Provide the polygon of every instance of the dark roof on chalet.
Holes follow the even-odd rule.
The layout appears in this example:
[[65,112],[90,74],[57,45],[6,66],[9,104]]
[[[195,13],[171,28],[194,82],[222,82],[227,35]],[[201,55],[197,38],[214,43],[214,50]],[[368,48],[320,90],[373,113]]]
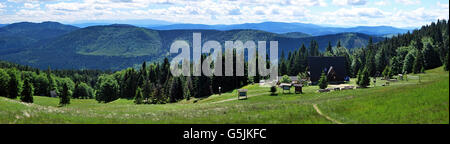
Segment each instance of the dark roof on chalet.
[[324,72],[327,76],[327,74],[331,67],[333,67],[333,69],[336,75],[336,80],[334,81],[344,81],[347,74],[346,64],[347,62],[345,57],[341,57],[338,56],[334,57],[308,57],[308,64],[310,75],[310,80],[313,82],[317,82],[320,78],[322,72]]

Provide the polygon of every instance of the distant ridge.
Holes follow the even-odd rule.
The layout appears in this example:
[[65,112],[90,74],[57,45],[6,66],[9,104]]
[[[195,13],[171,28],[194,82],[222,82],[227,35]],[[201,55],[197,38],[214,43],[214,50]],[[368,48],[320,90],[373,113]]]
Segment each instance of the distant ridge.
[[[219,42],[223,45],[225,41],[231,40],[233,41],[238,40],[245,41],[249,40],[258,41],[279,41],[279,55],[283,52],[287,53],[297,49],[303,44],[308,47],[311,40],[316,40],[319,45],[319,50],[323,51],[330,41],[333,46],[339,41],[341,41],[341,45],[349,49],[364,47],[371,36],[366,34],[358,33],[344,33],[316,36],[310,36],[300,33],[278,34],[259,30],[245,29],[228,30],[226,31],[202,29],[204,30],[189,29],[191,30],[155,30],[129,25],[119,24],[99,26],[91,26],[84,28],[79,28],[56,23],[38,24],[33,24],[35,27],[31,29],[25,25],[30,23],[13,24],[9,29],[13,28],[21,34],[42,32],[42,30],[49,34],[49,39],[36,40],[32,37],[15,37],[13,32],[5,32],[0,38],[0,59],[44,69],[49,66],[60,69],[105,69],[118,70],[139,64],[145,61],[159,61],[166,57],[176,56],[174,54],[170,55],[169,50],[171,43],[176,40],[186,40],[191,46],[192,42],[192,34],[199,31],[202,35],[202,41],[215,40]],[[377,42],[385,39],[380,37],[373,37],[373,41]],[[0,27],[0,31],[5,29]]]
[[0,36],[4,35],[22,37],[32,38],[38,40],[42,39],[46,39],[59,36],[78,29],[80,28],[73,26],[69,25],[65,25],[57,22],[44,22],[40,23],[24,22],[18,22],[20,23],[15,23],[11,24],[1,27],[4,33],[0,33]]
[[174,23],[166,21],[150,19],[140,19],[136,20],[96,20],[82,21],[78,21],[70,23],[69,24],[79,27],[84,28],[84,27],[100,25],[122,24],[127,24],[136,26],[141,27],[151,27],[167,25],[174,24]]
[[225,31],[223,30],[244,29],[249,29],[260,30],[279,34],[293,32],[300,32],[315,36],[322,35],[341,33],[348,32],[353,32],[362,33],[370,35],[379,36],[390,34],[406,33],[409,30],[403,29],[387,26],[362,26],[346,28],[336,27],[329,27],[321,26],[313,24],[296,23],[272,22],[264,22],[260,23],[246,23],[242,24],[222,25],[215,25],[193,24],[176,24],[160,26],[152,27],[148,27],[157,30],[165,30],[188,29],[209,29],[220,30]]

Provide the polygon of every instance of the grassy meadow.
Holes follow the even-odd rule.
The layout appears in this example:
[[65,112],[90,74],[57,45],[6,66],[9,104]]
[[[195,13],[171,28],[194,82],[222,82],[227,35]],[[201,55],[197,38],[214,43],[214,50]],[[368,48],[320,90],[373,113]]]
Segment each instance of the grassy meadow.
[[[243,87],[249,89],[248,100],[236,100],[236,91],[224,93],[220,95],[213,95],[207,98],[184,100],[177,103],[157,105],[135,105],[132,100],[121,99],[105,104],[99,103],[93,99],[71,99],[71,104],[63,107],[58,107],[59,99],[35,95],[33,104],[22,103],[19,99],[10,99],[0,96],[0,123],[81,123],[156,123],[160,124],[171,123],[217,123],[221,124],[234,123],[242,124],[251,123],[267,123],[330,124],[338,122],[347,124],[358,123],[381,124],[388,123],[413,124],[426,123],[449,124],[449,73],[440,68],[429,70],[424,74],[420,74],[420,82],[417,74],[408,75],[408,81],[391,82],[390,86],[380,86],[386,82],[378,79],[376,85],[371,88],[317,93],[318,86],[304,87],[303,94],[294,94],[294,88],[291,89],[291,93],[283,94],[281,88],[277,90],[278,95],[274,96],[270,95],[269,87],[262,87],[256,84]],[[314,104],[320,109],[322,116],[313,106]],[[349,84],[353,85],[356,80],[352,79]]]

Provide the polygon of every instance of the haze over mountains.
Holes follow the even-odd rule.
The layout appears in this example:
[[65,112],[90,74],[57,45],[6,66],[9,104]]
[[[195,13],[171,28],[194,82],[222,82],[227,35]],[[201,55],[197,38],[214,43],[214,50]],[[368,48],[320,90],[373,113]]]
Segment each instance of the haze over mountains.
[[346,28],[336,27],[326,27],[312,24],[296,23],[271,22],[270,22],[265,22],[261,23],[251,23],[228,25],[214,25],[192,24],[177,24],[161,26],[153,27],[149,28],[160,30],[186,29],[207,29],[222,30],[245,29],[252,29],[265,31],[279,34],[293,32],[300,32],[315,36],[340,33],[347,32],[351,32],[362,33],[370,35],[381,36],[391,34],[405,33],[409,30],[405,29],[402,29],[389,26],[362,26]]
[[[326,34],[328,35],[310,36],[318,34],[309,34],[305,32],[288,32],[288,29],[294,30],[299,28],[292,27],[288,28],[280,28],[279,33],[260,30],[257,29],[271,28],[271,26],[265,27],[256,27],[235,26],[236,29],[224,30],[214,30],[207,26],[203,29],[197,29],[193,27],[182,29],[162,30],[162,27],[152,29],[127,25],[116,24],[114,25],[92,26],[83,28],[53,22],[35,23],[24,22],[11,24],[0,28],[0,60],[5,60],[40,68],[45,70],[48,66],[59,69],[105,69],[118,70],[139,64],[145,61],[156,61],[161,60],[165,57],[175,56],[175,54],[169,55],[169,47],[174,40],[186,40],[192,46],[192,33],[199,32],[202,34],[202,42],[209,40],[215,40],[221,43],[223,48],[224,42],[230,40],[234,41],[237,40],[245,41],[249,40],[258,41],[279,41],[279,54],[284,51],[287,56],[288,52],[298,48],[303,44],[308,47],[311,40],[315,40],[319,43],[319,48],[322,52],[330,41],[334,47],[338,41],[341,41],[342,45],[349,49],[364,47],[367,43],[369,37],[373,37],[373,41],[376,42],[383,40],[384,38],[366,34],[372,32],[366,28],[357,29],[359,28],[347,29],[366,33],[348,32]],[[309,24],[310,28],[301,29],[311,33],[314,26]],[[378,33],[390,32],[394,33],[399,31],[386,29],[386,31],[381,31]],[[314,30],[320,34],[322,30]],[[322,31],[322,33],[327,33],[330,31]],[[278,25],[279,23],[267,23]],[[276,26],[272,28],[276,31]]]
[[68,24],[82,28],[90,26],[102,25],[121,24],[127,24],[136,26],[141,27],[152,27],[168,25],[173,24],[175,23],[165,21],[149,19],[141,19],[139,20],[96,20],[82,21],[78,21],[70,23]]

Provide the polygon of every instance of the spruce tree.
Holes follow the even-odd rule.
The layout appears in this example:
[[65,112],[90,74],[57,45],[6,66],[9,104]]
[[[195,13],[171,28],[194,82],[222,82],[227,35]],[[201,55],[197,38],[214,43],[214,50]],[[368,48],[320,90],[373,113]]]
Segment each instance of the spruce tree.
[[16,99],[20,93],[21,83],[20,76],[18,74],[17,70],[10,70],[9,73],[10,81],[9,79],[8,88],[8,95],[7,97],[12,99]]
[[430,69],[438,67],[442,65],[439,54],[430,43],[426,43],[422,52],[423,56],[423,61],[425,69]]
[[282,60],[280,68],[280,72],[279,75],[284,75],[288,74],[288,70],[286,62],[283,60]]
[[409,52],[406,56],[403,63],[403,68],[402,73],[408,73],[412,72],[413,66],[415,59],[415,52]]
[[66,83],[64,83],[63,86],[63,90],[60,97],[60,106],[64,106],[65,105],[70,104],[70,96],[69,96],[70,94],[69,89]]
[[364,68],[361,75],[359,76],[358,80],[358,84],[360,87],[367,88],[367,86],[371,85],[370,84],[370,75],[368,70],[366,69],[368,68]]
[[321,76],[318,82],[319,87],[320,89],[324,89],[327,88],[328,84],[327,79],[327,77],[323,71],[321,75]]
[[170,88],[170,102],[174,102],[178,101],[178,100],[183,98],[183,90],[181,86],[181,83],[179,77],[173,77],[173,78]]
[[143,98],[145,101],[145,103],[149,103],[149,100],[151,100],[152,94],[152,90],[153,88],[151,82],[149,80],[145,80],[143,85],[142,88],[142,92]]
[[327,52],[331,54],[333,54],[332,49],[331,43],[330,40],[326,49],[326,53]]
[[23,89],[21,95],[21,101],[24,102],[29,103],[33,103],[33,91],[34,89],[32,84],[28,78],[26,78],[24,82]]
[[419,50],[417,53],[416,59],[414,61],[413,69],[413,73],[418,74],[416,73],[421,73],[423,69],[424,66],[423,55]]
[[59,92],[57,88],[57,84],[54,78],[53,78],[50,66],[48,66],[47,74],[47,78],[49,83],[48,92],[53,91],[54,91],[58,94]]
[[6,71],[2,69],[0,69],[0,96],[2,96],[6,97],[8,94],[8,86],[10,79],[10,77]]
[[[193,90],[193,86],[191,77],[186,77],[186,83],[184,89],[184,97],[188,100],[190,100],[190,97],[192,97],[192,93],[191,91]],[[222,89],[224,89],[223,87]]]
[[382,73],[383,77],[386,79],[390,79],[391,75],[391,70],[390,66],[386,66]]
[[143,102],[143,97],[142,90],[139,86],[136,90],[136,93],[134,101],[135,104],[142,104]]

